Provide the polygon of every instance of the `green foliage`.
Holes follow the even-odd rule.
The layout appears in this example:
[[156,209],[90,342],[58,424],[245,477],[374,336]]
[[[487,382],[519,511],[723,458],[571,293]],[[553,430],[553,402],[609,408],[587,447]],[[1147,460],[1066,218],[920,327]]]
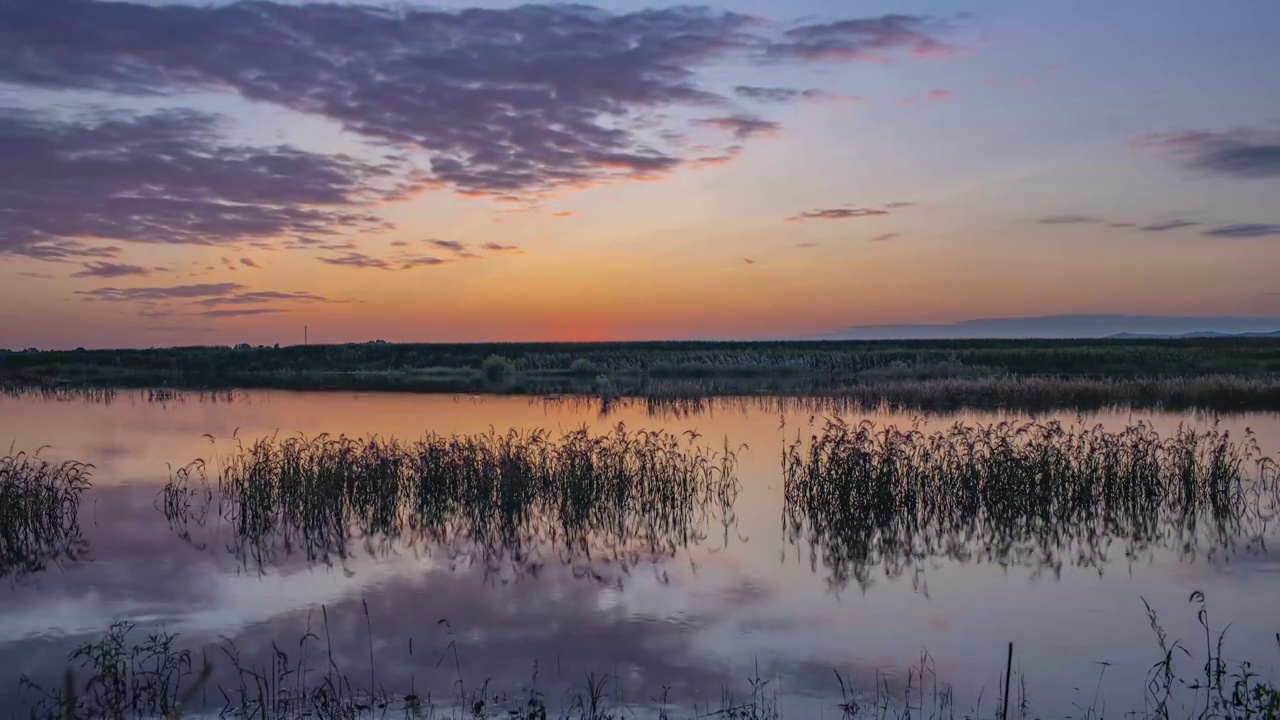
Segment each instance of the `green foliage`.
[[498,355],[491,355],[483,361],[482,370],[486,379],[493,382],[501,382],[511,377],[514,373],[514,366],[509,360],[502,356]]

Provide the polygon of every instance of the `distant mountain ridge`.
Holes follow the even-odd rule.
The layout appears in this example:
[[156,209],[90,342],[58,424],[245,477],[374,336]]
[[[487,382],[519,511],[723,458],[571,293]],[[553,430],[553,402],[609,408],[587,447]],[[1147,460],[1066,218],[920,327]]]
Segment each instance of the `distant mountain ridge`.
[[977,319],[939,324],[901,324],[857,326],[816,335],[808,339],[896,340],[911,339],[946,339],[1127,338],[1132,339],[1145,338],[1280,337],[1280,316],[1233,317],[1079,314]]
[[1271,338],[1280,339],[1280,330],[1271,332],[1257,332],[1227,333],[1212,331],[1196,332],[1176,334],[1120,333],[1106,336],[1106,339],[1186,339],[1209,338]]

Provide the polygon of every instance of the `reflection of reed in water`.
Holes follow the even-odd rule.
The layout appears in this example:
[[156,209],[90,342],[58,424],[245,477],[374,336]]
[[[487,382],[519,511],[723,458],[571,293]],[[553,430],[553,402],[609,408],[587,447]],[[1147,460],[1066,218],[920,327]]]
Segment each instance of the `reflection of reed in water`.
[[44,571],[49,563],[77,559],[87,551],[87,543],[81,535],[78,520],[80,494],[90,486],[89,476],[92,466],[71,461],[56,465],[34,456],[19,452],[0,458],[0,578],[21,578]]
[[443,547],[451,562],[481,562],[489,572],[537,573],[545,548],[552,548],[579,572],[593,574],[592,560],[619,564],[624,571],[643,557],[669,556],[704,539],[707,526],[718,521],[728,533],[738,485],[735,475],[736,454],[726,446],[720,453],[703,448],[693,433],[631,432],[620,424],[607,434],[595,436],[582,429],[555,438],[543,431],[444,437],[434,434],[416,442],[338,437],[267,439],[238,444],[232,456],[221,460],[216,487],[203,479],[203,464],[195,464],[176,474],[164,490],[164,510],[176,532],[191,542],[191,525],[204,525],[208,507],[216,504],[217,514],[233,531],[232,549],[244,562],[260,569],[299,552],[311,563],[348,559],[355,544],[372,554],[409,549]]
[[826,567],[832,587],[845,587],[851,579],[865,590],[876,567],[892,578],[934,559],[1026,566],[1059,574],[1065,563],[1102,569],[1114,545],[1130,560],[1161,548],[1186,559],[1244,550],[1263,551],[1280,506],[1280,474],[1273,460],[1261,457],[1251,433],[1239,444],[1216,428],[1203,432],[1183,428],[1165,439],[1143,422],[1119,432],[1038,422],[955,426],[928,435],[918,430],[830,421],[806,443],[799,440],[784,451],[784,533],[790,542],[808,544],[811,567]]

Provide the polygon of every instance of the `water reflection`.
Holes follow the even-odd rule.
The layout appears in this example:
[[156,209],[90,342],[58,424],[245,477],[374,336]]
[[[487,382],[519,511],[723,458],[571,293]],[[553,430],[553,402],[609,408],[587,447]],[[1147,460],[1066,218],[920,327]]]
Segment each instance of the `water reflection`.
[[201,548],[209,544],[192,532],[207,527],[211,515],[232,532],[229,548],[246,566],[262,570],[298,553],[310,563],[333,564],[347,560],[356,546],[375,556],[396,552],[443,552],[450,565],[478,563],[490,577],[503,579],[539,572],[550,554],[582,575],[604,580],[597,567],[604,563],[625,572],[642,560],[674,556],[678,550],[700,543],[714,524],[728,535],[735,522],[732,506],[739,490],[734,450],[713,451],[699,444],[697,433],[630,432],[621,423],[607,434],[595,435],[583,428],[555,438],[541,430],[449,436],[431,435],[419,441],[317,437],[266,438],[237,446],[232,456],[220,459],[217,482],[210,484],[203,461],[180,469],[162,491],[164,513],[175,533]]
[[75,461],[53,464],[39,457],[20,452],[0,458],[0,578],[21,579],[44,571],[50,563],[76,559],[86,554],[87,544],[81,535],[78,514],[81,494],[90,487],[89,477],[91,466]]
[[1280,482],[1275,461],[1261,457],[1252,434],[1236,444],[1228,432],[1182,428],[1164,439],[1149,425],[1140,422],[1117,432],[1057,423],[954,424],[950,429],[931,432],[833,420],[807,441],[797,440],[783,455],[785,499],[784,531],[789,541],[809,547],[811,568],[826,570],[831,587],[843,588],[851,581],[866,590],[877,568],[891,578],[935,560],[1030,567],[1035,575],[1047,570],[1059,577],[1066,562],[1102,571],[1116,545],[1127,560],[1150,556],[1157,549],[1171,551],[1183,560],[1264,549],[1280,507]]
[[[1187,562],[1169,537],[1151,541],[1149,562],[1124,562],[1128,535],[1095,522],[1105,575],[1078,565],[1076,546],[1090,522],[1082,510],[1056,536],[1038,529],[1034,508],[981,501],[978,530],[1000,520],[1018,555],[972,531],[954,531],[971,553],[953,558],[941,548],[862,595],[831,592],[819,535],[812,566],[808,524],[797,539],[779,533],[779,517],[788,509],[781,454],[815,413],[911,428],[913,415],[757,399],[719,400],[686,414],[639,401],[611,404],[604,418],[598,401],[271,391],[250,393],[246,402],[151,402],[123,391],[111,405],[0,396],[0,436],[22,448],[55,442],[42,456],[94,463],[94,488],[82,496],[79,519],[93,556],[55,564],[0,593],[1,708],[24,707],[14,679],[23,673],[58,687],[68,654],[122,618],[138,623],[137,634],[163,629],[180,634],[183,647],[216,653],[228,637],[255,668],[270,667],[273,640],[296,661],[296,642],[327,608],[335,656],[344,674],[368,684],[371,643],[377,679],[392,693],[411,687],[447,696],[458,674],[440,655],[455,640],[469,692],[491,676],[491,689],[516,692],[531,685],[535,660],[549,707],[564,707],[591,672],[626,677],[614,685],[630,702],[647,703],[670,684],[672,703],[717,704],[721,687],[740,693],[757,666],[784,693],[790,717],[824,717],[840,694],[832,669],[867,687],[883,676],[903,678],[924,647],[937,659],[939,679],[955,682],[962,710],[1003,668],[1006,641],[1014,641],[1036,709],[1045,716],[1091,702],[1101,660],[1111,662],[1101,696],[1112,706],[1142,707],[1144,675],[1156,651],[1139,597],[1158,605],[1171,638],[1200,638],[1195,612],[1179,612],[1190,589],[1208,588],[1216,617],[1232,623],[1228,657],[1250,659],[1268,678],[1275,676],[1274,597],[1280,579],[1274,555],[1241,553],[1264,528],[1253,521],[1226,530],[1235,547],[1220,542],[1212,505],[1197,504],[1198,562]],[[232,460],[263,437],[272,445],[329,431],[355,437],[418,438],[424,430],[469,439],[508,429],[584,427],[597,439],[622,419],[631,427],[662,428],[683,446],[733,447],[736,491],[727,506],[715,499],[656,529],[648,542],[642,503],[595,496],[596,515],[562,511],[556,492],[524,493],[521,485],[454,480],[473,499],[444,507],[420,502],[410,483],[398,485],[397,512],[385,510],[376,462],[342,459],[370,479],[308,485],[340,507],[311,509],[278,486],[249,509],[220,490]],[[1223,417],[1235,440],[1251,425],[1269,453],[1278,448],[1280,415],[1254,414]],[[1026,414],[968,412],[920,417],[918,429],[928,435],[959,420],[970,427]],[[1166,439],[1182,424],[1208,430],[1214,419],[1198,412],[1138,414]],[[206,456],[204,476],[194,467],[171,509],[161,488],[179,476],[167,466]],[[1078,421],[1120,433],[1134,413],[1115,409]],[[1056,549],[1056,569],[1037,578],[1037,541]],[[899,540],[924,531],[906,519],[879,531]],[[1110,510],[1120,528],[1159,528],[1133,508],[1137,521]],[[804,523],[825,522],[820,504],[793,505]],[[913,588],[914,569],[928,566],[927,593]],[[539,498],[503,507],[505,493]],[[849,512],[831,508],[829,530]],[[991,557],[1023,562],[1009,572]],[[217,684],[236,683],[219,664]],[[467,465],[499,474],[492,462]],[[874,557],[867,577],[884,567]],[[877,529],[890,520],[872,514]]]

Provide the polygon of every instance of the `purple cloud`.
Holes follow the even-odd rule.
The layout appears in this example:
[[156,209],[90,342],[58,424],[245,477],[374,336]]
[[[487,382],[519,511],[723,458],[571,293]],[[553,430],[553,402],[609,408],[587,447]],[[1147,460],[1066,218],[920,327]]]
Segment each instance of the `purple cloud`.
[[420,267],[436,266],[446,264],[447,260],[429,256],[399,256],[391,259],[380,258],[357,252],[349,252],[339,256],[327,257],[319,257],[320,261],[327,264],[362,269],[399,270],[408,270]]
[[1280,129],[1239,128],[1235,130],[1220,132],[1197,130],[1152,135],[1137,139],[1134,144],[1140,147],[1164,152],[1189,168],[1220,176],[1253,179],[1280,176]]
[[194,313],[186,314],[186,316],[194,317],[217,318],[226,318],[252,316],[290,312],[286,309],[282,308],[245,308],[243,309],[226,309],[203,311]]
[[796,222],[815,219],[822,220],[837,220],[870,217],[889,215],[889,211],[869,208],[833,208],[808,211],[786,218],[790,222]]
[[1043,217],[1037,220],[1038,224],[1051,225],[1092,224],[1100,224],[1106,222],[1105,220],[1086,215],[1074,214],[1062,214]]
[[171,300],[183,300],[234,295],[246,287],[237,283],[213,283],[158,287],[142,287],[126,288],[106,287],[83,291],[76,291],[76,294],[83,295],[88,299],[110,302],[139,302],[144,303]]
[[482,249],[492,252],[519,254],[526,254],[524,250],[514,245],[505,245],[494,242],[487,242],[482,245]]
[[900,237],[900,233],[886,233],[871,238],[871,242],[885,242],[893,240]]
[[730,116],[707,118],[693,121],[695,125],[700,126],[712,127],[732,133],[736,139],[742,140],[761,135],[770,135],[779,131],[781,127],[779,123],[762,119],[754,116],[740,114]]
[[260,269],[260,266],[252,258],[246,257],[241,257],[239,261],[241,265],[252,268]]
[[115,257],[118,248],[84,245],[82,238],[133,242],[208,244],[297,232],[329,234],[344,228],[368,228],[379,223],[358,207],[375,197],[388,168],[342,156],[318,155],[287,147],[255,148],[219,145],[216,117],[189,111],[170,110],[144,115],[99,112],[70,119],[0,108],[0,156],[6,159],[0,178],[0,253],[50,260]]
[[[440,10],[411,4],[391,10],[372,6],[261,1],[250,4],[149,4],[63,0],[57,3],[0,4],[0,82],[52,90],[87,90],[151,96],[191,91],[222,91],[331,120],[372,143],[417,148],[430,157],[429,183],[467,194],[502,196],[663,174],[686,162],[671,136],[649,130],[667,108],[723,106],[724,99],[702,84],[699,71],[725,61],[881,60],[897,50],[921,57],[951,50],[938,36],[945,28],[929,18],[892,15],[799,26],[778,35],[760,18],[699,7],[667,7],[620,14],[582,5],[527,5],[503,9]],[[272,217],[261,223],[288,231],[313,226],[310,218]],[[758,135],[772,126],[765,120],[735,126],[741,137]],[[349,167],[355,160],[335,155],[343,180],[367,170]],[[311,163],[314,159],[293,157],[258,163],[270,171],[276,163]],[[340,197],[352,186],[339,182]]]
[[457,253],[463,253],[465,250],[465,245],[459,241],[433,240],[426,241],[431,245],[438,248],[448,250]]
[[1247,238],[1266,237],[1280,235],[1280,224],[1239,223],[1213,228],[1202,233],[1204,236],[1227,238]]
[[98,278],[113,278],[129,276],[148,276],[156,269],[133,265],[108,262],[91,262],[82,264],[84,269],[73,274],[72,277],[79,278],[91,277]]
[[265,291],[252,291],[227,295],[217,296],[199,300],[195,304],[202,306],[242,305],[263,303],[275,301],[301,302],[308,303],[312,302],[319,303],[338,302],[325,297],[301,291],[293,292]]
[[903,51],[915,57],[938,57],[953,54],[956,49],[940,39],[947,29],[937,21],[923,17],[900,15],[886,15],[881,17],[855,19],[799,26],[787,31],[781,41],[770,44],[766,52],[772,57],[818,61],[863,61],[883,63],[892,61],[889,53]]
[[861,96],[832,93],[818,89],[801,89],[782,87],[770,87],[739,85],[734,88],[735,94],[748,100],[766,103],[783,103],[798,100],[804,100],[816,102],[856,102],[866,99]]
[[[1140,231],[1147,232],[1162,232],[1190,227],[1199,225],[1200,223],[1192,221],[1182,220],[1170,220],[1146,225],[1139,228]],[[1118,224],[1112,223],[1113,228]]]

